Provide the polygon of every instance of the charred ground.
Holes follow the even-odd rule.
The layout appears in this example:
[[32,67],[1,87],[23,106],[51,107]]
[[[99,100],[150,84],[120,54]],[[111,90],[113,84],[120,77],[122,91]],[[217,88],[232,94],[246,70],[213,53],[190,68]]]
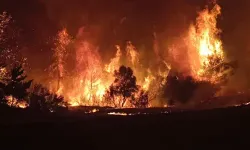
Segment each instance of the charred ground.
[[[210,148],[225,148],[230,147],[248,134],[249,123],[248,118],[250,117],[249,106],[237,107],[198,111],[190,111],[178,112],[170,111],[170,109],[154,109],[142,110],[145,112],[151,112],[152,114],[145,115],[125,116],[111,116],[105,115],[105,110],[101,113],[84,115],[83,111],[60,114],[47,114],[31,113],[27,110],[20,110],[12,111],[1,116],[1,136],[27,136],[39,139],[42,138],[45,143],[43,146],[48,145],[59,148],[60,147],[70,146],[72,147],[80,145],[86,148],[98,149],[106,147],[114,148],[118,146],[122,146],[121,149],[130,147],[151,148],[157,149],[161,147],[174,149],[185,148],[199,148],[200,146]],[[128,112],[139,111],[141,110],[115,110],[117,111]],[[31,146],[36,143],[41,143],[35,140],[33,144],[23,144],[23,146]],[[162,111],[168,111],[170,114],[158,114]],[[58,141],[65,141],[66,143],[62,144]],[[70,139],[66,138],[70,135]],[[245,141],[241,141],[243,145]]]

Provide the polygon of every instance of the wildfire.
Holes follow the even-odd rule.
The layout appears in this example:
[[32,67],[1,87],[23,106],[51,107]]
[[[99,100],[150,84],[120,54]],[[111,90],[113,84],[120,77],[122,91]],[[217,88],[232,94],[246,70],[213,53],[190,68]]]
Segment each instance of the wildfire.
[[189,52],[190,62],[192,70],[192,75],[198,79],[202,79],[209,80],[213,82],[216,82],[216,76],[215,76],[211,79],[207,79],[206,75],[208,71],[217,65],[218,65],[224,61],[224,56],[222,44],[221,40],[219,39],[219,35],[220,31],[217,27],[217,18],[221,13],[221,7],[217,4],[216,3],[211,11],[207,8],[200,12],[198,17],[196,21],[196,25],[192,25],[190,28],[189,33],[189,37],[187,41],[189,46]]
[[[110,86],[114,80],[114,71],[118,69],[122,65],[121,61],[122,53],[120,46],[116,45],[116,54],[114,58],[112,58],[108,64],[103,63],[97,49],[93,45],[88,42],[84,40],[77,40],[72,43],[75,45],[75,66],[71,72],[75,72],[69,76],[65,75],[67,72],[64,66],[67,59],[68,52],[66,47],[69,43],[68,36],[65,29],[59,33],[57,47],[55,52],[56,64],[56,68],[59,75],[54,75],[54,80],[55,81],[51,82],[50,88],[51,90],[56,89],[56,93],[59,95],[63,95],[66,100],[73,106],[77,106],[81,105],[88,106],[113,106],[113,104],[107,103],[105,100],[105,95]],[[127,54],[127,65],[134,69],[137,76],[138,83],[141,84],[144,91],[148,91],[150,84],[155,78],[151,73],[150,69],[146,68],[148,73],[144,75],[139,74],[141,65],[139,62],[139,53],[136,49],[129,41],[125,50]],[[131,104],[125,102],[124,107],[131,107]],[[119,101],[118,97],[115,101]]]
[[[139,92],[135,94],[135,97],[139,97],[143,92],[148,93],[148,97],[151,99],[156,99],[156,96],[162,86],[166,81],[169,71],[174,64],[170,64],[167,60],[160,58],[160,53],[156,36],[155,33],[154,46],[153,50],[157,56],[157,63],[161,65],[146,67],[142,65],[140,60],[141,56],[140,52],[131,42],[127,42],[125,49],[121,49],[120,45],[116,45],[116,53],[114,57],[110,59],[109,63],[104,63],[96,47],[83,37],[79,38],[80,34],[79,33],[74,41],[70,39],[66,29],[63,29],[57,36],[55,52],[55,62],[54,67],[57,73],[52,80],[50,87],[50,89],[65,98],[71,106],[77,106],[81,105],[88,106],[116,106],[121,98],[114,99],[114,104],[106,102],[105,95],[114,80],[114,71],[118,69],[121,65],[125,65],[131,68],[136,78],[136,82],[140,87]],[[224,56],[222,43],[219,37],[220,30],[217,27],[217,18],[221,11],[221,7],[216,3],[211,11],[207,8],[200,12],[195,25],[191,25],[185,44],[188,55],[182,54],[187,58],[183,61],[188,61],[184,67],[196,80],[208,80],[215,83],[217,78],[220,74],[210,77],[207,76],[208,72],[224,61]],[[70,56],[74,56],[73,60],[74,64],[69,68],[65,67],[70,52]],[[169,52],[174,53],[173,59],[179,59],[177,55],[183,51]],[[126,101],[122,107],[132,107],[130,103]],[[73,45],[72,52],[67,48],[70,43]],[[148,106],[152,106],[151,102]]]

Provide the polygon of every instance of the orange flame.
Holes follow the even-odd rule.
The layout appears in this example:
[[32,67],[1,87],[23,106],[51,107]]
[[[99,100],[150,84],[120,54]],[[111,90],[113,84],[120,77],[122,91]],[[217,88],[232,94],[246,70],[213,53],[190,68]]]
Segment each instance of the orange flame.
[[62,81],[61,81],[65,74],[65,69],[64,64],[65,66],[65,61],[67,53],[67,49],[66,48],[71,41],[66,29],[64,29],[58,33],[55,45],[56,46],[54,50],[54,58],[56,59],[54,65],[53,63],[51,67],[52,69],[52,73],[56,72],[57,79],[56,94],[61,95],[63,91],[63,86]]
[[[75,45],[75,67],[70,75],[71,76],[65,76],[64,60],[67,53],[66,47],[69,42],[67,37],[69,37],[65,29],[59,35],[59,44],[58,48],[55,52],[58,59],[58,64],[59,76],[61,80],[57,92],[65,97],[66,100],[73,106],[77,106],[81,105],[90,106],[96,105],[101,106],[113,106],[115,105],[106,102],[104,96],[107,90],[114,80],[113,72],[118,69],[121,65],[125,65],[131,67],[137,79],[137,84],[141,85],[141,89],[144,91],[149,92],[149,97],[156,99],[156,94],[161,87],[162,83],[166,81],[167,76],[171,67],[166,60],[156,59],[164,66],[164,70],[158,66],[155,68],[147,68],[142,65],[140,61],[140,53],[132,43],[128,42],[125,49],[126,53],[125,57],[126,63],[122,64],[121,59],[122,55],[122,51],[120,47],[116,46],[117,51],[115,57],[111,59],[108,64],[103,63],[98,51],[95,46],[91,45],[86,39],[77,40],[72,43]],[[199,80],[208,80],[212,82],[215,82],[216,77],[212,79],[206,77],[206,71],[217,65],[224,60],[224,55],[222,45],[222,43],[219,38],[220,29],[219,31],[216,26],[217,22],[217,16],[221,13],[221,9],[219,5],[215,4],[214,8],[211,11],[207,8],[201,12],[199,14],[196,25],[192,25],[190,28],[188,37],[186,41],[188,46],[189,63],[190,67],[185,67],[190,70],[192,76]],[[157,47],[157,42],[155,37],[154,46],[155,52],[158,56],[160,52]],[[126,102],[123,107],[132,107],[131,103]],[[119,104],[119,98],[116,98],[114,103]],[[159,76],[164,80],[158,80]]]
[[29,106],[27,102],[25,101],[20,101],[15,98],[12,96],[6,96],[7,104],[12,107],[21,108],[27,108]]
[[196,21],[196,26],[192,25],[190,28],[189,32],[189,36],[188,43],[192,43],[190,44],[192,45],[189,44],[189,52],[190,62],[192,69],[192,75],[198,79],[202,79],[209,80],[215,82],[215,79],[206,79],[205,75],[207,70],[212,68],[222,62],[223,62],[224,58],[222,43],[219,37],[220,30],[218,29],[217,28],[217,18],[221,13],[221,7],[217,4],[216,4],[210,12],[207,8],[200,12],[198,17]]
[[121,51],[120,46],[116,45],[117,52],[116,53],[116,57],[111,59],[111,62],[107,65],[105,65],[105,70],[109,73],[113,73],[118,67],[119,69],[120,64],[120,60],[122,55]]
[[[162,83],[166,83],[166,78],[171,68],[174,64],[169,65],[168,61],[161,58],[157,40],[156,33],[154,35],[154,47],[153,49],[157,56],[157,63],[161,64],[155,68],[148,68],[142,65],[140,60],[141,54],[131,42],[127,42],[125,50],[125,55],[122,55],[122,50],[118,44],[116,47],[117,51],[115,57],[111,59],[109,63],[105,64],[102,60],[96,47],[90,43],[84,38],[78,39],[82,32],[77,37],[75,41],[70,40],[65,28],[58,35],[57,47],[55,53],[57,60],[58,79],[54,79],[55,80],[52,85],[57,92],[57,94],[63,95],[66,100],[73,106],[77,106],[81,105],[90,106],[96,105],[101,106],[113,106],[120,103],[120,98],[114,98],[114,104],[107,103],[105,97],[106,92],[107,90],[114,80],[113,74],[121,65],[125,65],[129,67],[133,70],[137,80],[137,84],[141,85],[140,89],[148,93],[149,97],[156,100],[156,96],[161,87]],[[224,56],[222,43],[219,37],[220,30],[217,27],[217,18],[221,11],[221,7],[216,3],[211,11],[207,8],[200,12],[196,20],[196,24],[190,27],[186,41],[185,50],[187,48],[188,58],[186,54],[179,55],[183,51],[175,51],[176,47],[173,51],[168,51],[173,54],[173,59],[181,59],[187,65],[182,65],[182,70],[190,74],[198,80],[208,80],[215,83],[218,75],[211,78],[207,77],[206,75],[209,70],[224,61]],[[74,68],[71,71],[67,77],[66,73],[65,62],[68,51],[67,46],[71,41],[74,46],[75,58]],[[133,107],[128,101],[124,105],[124,107]],[[58,80],[57,89],[54,84],[56,80]],[[134,96],[140,96],[139,92]],[[152,106],[153,102],[148,105]],[[121,63],[125,60],[125,64]]]
[[[64,62],[67,51],[66,47],[69,41],[65,42],[68,36],[65,29],[60,32],[58,47],[60,47],[56,49],[55,54],[58,61],[59,68],[60,82],[59,87],[56,91],[58,95],[63,95],[66,100],[73,106],[77,106],[81,105],[90,106],[96,105],[101,106],[114,106],[114,104],[110,104],[105,101],[105,95],[107,90],[114,80],[113,72],[118,69],[121,65],[122,49],[117,44],[116,49],[117,49],[115,57],[111,59],[109,64],[103,64],[103,63],[97,49],[95,47],[85,40],[78,40],[74,43],[75,47],[75,58],[76,62],[75,66],[74,73],[69,76],[65,76]],[[147,92],[150,87],[151,83],[155,78],[151,72],[150,69],[146,68],[148,73],[144,75],[139,73],[142,69],[139,60],[139,54],[135,47],[133,46],[131,42],[128,42],[126,47],[127,57],[126,57],[129,67],[130,65],[138,76],[137,81],[142,87],[143,90]],[[52,82],[51,88],[53,92],[53,90],[56,85]],[[131,107],[131,104],[125,103],[124,107]],[[115,103],[119,103],[119,98],[115,98]]]

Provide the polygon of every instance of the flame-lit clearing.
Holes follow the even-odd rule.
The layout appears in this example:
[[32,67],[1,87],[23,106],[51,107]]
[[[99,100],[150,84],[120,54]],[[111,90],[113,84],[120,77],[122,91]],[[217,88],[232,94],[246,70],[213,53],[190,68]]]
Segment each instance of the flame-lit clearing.
[[219,74],[212,77],[213,78],[207,79],[205,74],[209,71],[207,70],[211,70],[217,65],[218,65],[224,61],[224,56],[222,44],[221,40],[219,39],[219,35],[220,31],[217,27],[217,18],[221,13],[221,7],[217,4],[216,3],[211,11],[207,8],[199,13],[199,15],[196,21],[196,25],[192,25],[190,28],[189,33],[189,37],[187,41],[187,43],[188,41],[190,62],[192,71],[192,75],[198,79],[204,80],[208,80],[216,83],[216,79]]

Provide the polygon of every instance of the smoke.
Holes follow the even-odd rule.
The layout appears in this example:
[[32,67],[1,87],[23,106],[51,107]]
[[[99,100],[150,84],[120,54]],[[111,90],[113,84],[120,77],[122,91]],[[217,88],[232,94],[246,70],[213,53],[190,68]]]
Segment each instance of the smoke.
[[246,0],[240,0],[236,2],[231,2],[224,0],[220,0],[222,1],[218,1],[222,4],[222,16],[219,23],[221,24],[219,26],[222,30],[222,39],[224,48],[228,59],[230,60],[234,60],[238,61],[238,68],[228,84],[228,87],[231,88],[239,90],[246,90],[250,88],[250,77],[249,79],[250,71],[250,65],[249,56],[250,47],[249,43],[250,37],[250,27],[249,29],[250,22],[250,18],[246,16],[250,13],[249,6],[250,8],[250,2]]
[[40,2],[44,4],[47,10],[47,14],[51,20],[55,22],[60,26],[65,26],[74,36],[80,27],[85,26],[91,33],[99,29],[95,28],[101,28],[95,37],[95,38],[99,38],[100,44],[104,45],[104,43],[112,44],[129,40],[139,45],[147,42],[144,41],[152,41],[154,31],[165,34],[165,35],[169,33],[176,36],[181,32],[177,30],[183,30],[184,22],[188,19],[188,15],[191,11],[194,17],[196,12],[195,7],[191,6],[183,0],[180,0],[176,2],[168,2],[160,0],[156,1],[130,0],[131,1],[117,0],[102,1],[98,0],[57,0],[53,1],[47,0],[40,0]]

